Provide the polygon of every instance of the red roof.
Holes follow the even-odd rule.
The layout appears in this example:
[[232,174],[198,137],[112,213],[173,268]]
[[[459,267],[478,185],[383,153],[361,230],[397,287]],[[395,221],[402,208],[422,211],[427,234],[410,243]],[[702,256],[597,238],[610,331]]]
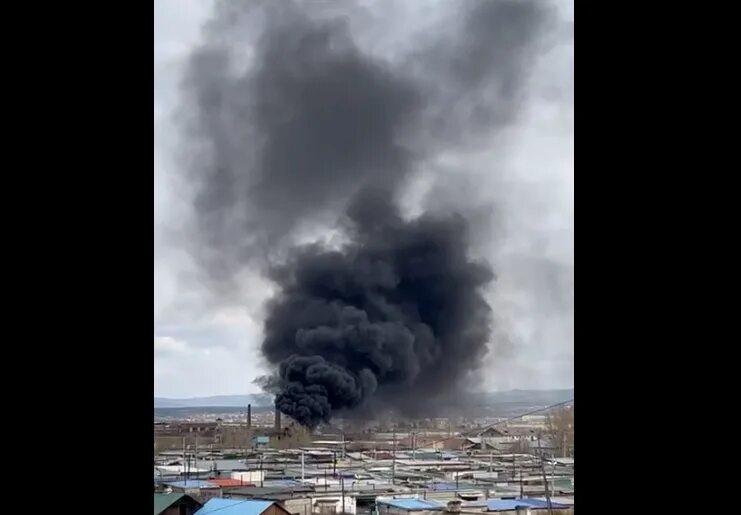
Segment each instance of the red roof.
[[208,482],[223,488],[224,487],[230,487],[251,486],[255,486],[251,483],[247,482],[237,479],[209,479]]

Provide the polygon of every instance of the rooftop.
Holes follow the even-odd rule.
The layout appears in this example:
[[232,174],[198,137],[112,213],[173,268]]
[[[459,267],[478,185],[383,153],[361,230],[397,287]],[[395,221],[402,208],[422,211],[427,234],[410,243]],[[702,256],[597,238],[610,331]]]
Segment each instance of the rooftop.
[[238,487],[251,486],[251,483],[238,479],[232,479],[226,478],[228,479],[209,479],[208,482],[217,486],[222,487]]
[[190,480],[174,481],[165,483],[165,484],[174,488],[194,488],[192,489],[201,488],[218,488],[218,485],[212,483],[208,481],[202,480],[192,479],[188,479]]
[[171,493],[167,494],[161,493],[154,493],[154,515],[158,515],[164,511],[173,504],[185,496],[185,494],[179,493]]
[[381,504],[385,504],[400,509],[412,511],[423,510],[442,510],[443,505],[432,500],[416,499],[388,499],[380,500],[376,501]]
[[221,515],[259,515],[272,505],[273,501],[243,500],[239,500],[219,498],[211,498],[200,510],[196,511],[196,515],[206,515],[217,512]]
[[[523,507],[528,508],[547,508],[547,501],[529,498],[521,498],[512,500],[506,499],[491,499],[487,501],[487,511],[508,511]],[[567,508],[568,506],[552,502],[551,504],[552,508]]]

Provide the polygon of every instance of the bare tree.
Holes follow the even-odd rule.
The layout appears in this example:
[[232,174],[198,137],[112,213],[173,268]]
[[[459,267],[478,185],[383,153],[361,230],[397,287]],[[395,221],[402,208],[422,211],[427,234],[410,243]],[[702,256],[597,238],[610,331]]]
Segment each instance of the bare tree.
[[544,433],[549,439],[554,451],[554,456],[564,457],[573,456],[574,438],[574,406],[567,406],[559,409],[549,414]]

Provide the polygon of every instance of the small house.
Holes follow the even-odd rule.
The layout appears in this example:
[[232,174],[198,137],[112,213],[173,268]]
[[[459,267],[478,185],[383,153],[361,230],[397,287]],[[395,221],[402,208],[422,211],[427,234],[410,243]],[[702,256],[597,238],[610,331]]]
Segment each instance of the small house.
[[154,493],[154,515],[193,515],[202,505],[187,494],[170,492],[172,493]]
[[217,485],[204,480],[191,479],[187,480],[177,481],[165,483],[174,493],[182,493],[190,496],[202,503],[214,497],[220,497],[222,493],[221,488]]

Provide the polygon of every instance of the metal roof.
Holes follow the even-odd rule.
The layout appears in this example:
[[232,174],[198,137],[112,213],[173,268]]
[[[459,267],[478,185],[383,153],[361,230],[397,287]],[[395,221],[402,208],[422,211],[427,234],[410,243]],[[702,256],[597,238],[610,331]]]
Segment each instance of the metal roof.
[[442,505],[439,503],[431,500],[417,499],[388,499],[382,500],[380,499],[376,502],[383,504],[406,510],[438,510],[442,509]]
[[479,487],[473,484],[465,482],[460,482],[457,484],[454,482],[436,482],[428,485],[427,487],[429,490],[441,492],[442,491],[470,490],[475,490]]
[[268,487],[303,487],[307,486],[301,482],[296,480],[284,479],[277,479],[273,480],[266,480],[263,482],[263,486]]
[[236,495],[257,498],[283,499],[290,498],[313,492],[314,488],[309,485],[298,485],[291,487],[283,487],[279,486],[269,487],[251,487],[239,488],[229,491],[230,495]]
[[243,500],[239,500],[219,498],[212,498],[199,510],[194,515],[206,515],[212,513],[217,512],[221,515],[259,515],[272,505],[273,501]]
[[[542,500],[527,498],[521,498],[512,500],[508,499],[491,499],[487,501],[487,511],[504,511],[515,510],[519,507],[542,508],[547,508],[547,502]],[[568,508],[568,506],[553,502],[551,504],[552,508]]]
[[491,499],[487,501],[487,511],[506,511],[515,510],[519,507],[529,507],[529,504],[525,503],[521,500]]
[[246,484],[243,480],[237,479],[226,478],[224,479],[209,479],[209,482],[217,486],[222,487],[242,487],[252,485],[248,481]]
[[166,485],[177,488],[218,488],[218,485],[213,484],[208,481],[195,479],[191,479],[187,480],[175,481],[165,483]]
[[248,465],[244,459],[218,459],[214,460],[197,460],[196,463],[197,468],[208,470],[216,469],[220,471],[241,470],[248,470],[257,469],[258,465],[252,464]]
[[185,494],[179,493],[171,493],[167,494],[161,493],[154,493],[154,515],[158,515],[164,511],[168,508],[173,504],[185,496]]
[[[521,501],[527,502],[530,507],[539,508],[547,508],[548,504],[546,500],[537,499],[531,498],[526,498]],[[568,506],[551,501],[551,507],[557,509],[569,508]]]

